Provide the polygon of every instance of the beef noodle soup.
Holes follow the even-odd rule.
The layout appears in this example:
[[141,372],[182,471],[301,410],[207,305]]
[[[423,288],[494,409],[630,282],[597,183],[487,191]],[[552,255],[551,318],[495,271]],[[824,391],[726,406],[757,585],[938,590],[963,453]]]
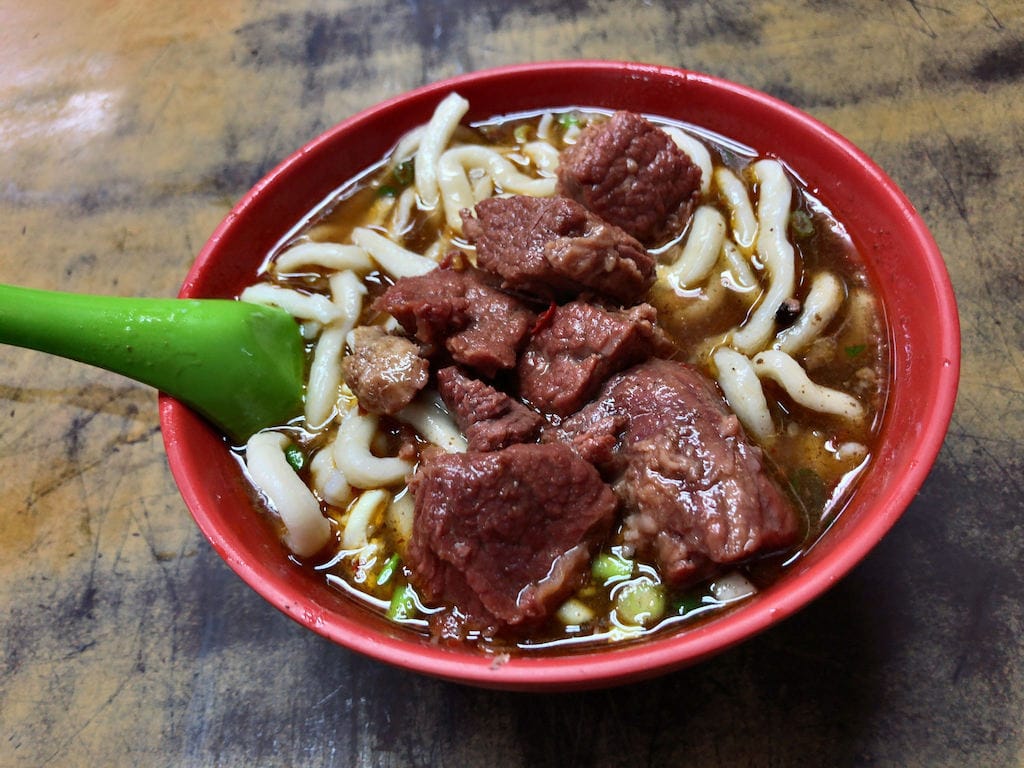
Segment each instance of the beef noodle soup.
[[697,127],[623,112],[567,108],[463,124],[467,103],[453,93],[389,154],[310,212],[269,256],[241,300],[281,306],[298,318],[308,344],[309,366],[304,416],[253,436],[239,452],[258,498],[299,566],[318,570],[327,582],[413,631],[494,650],[523,652],[625,641],[689,625],[763,590],[818,539],[841,512],[871,454],[889,375],[883,318],[861,260],[841,224],[780,162]]

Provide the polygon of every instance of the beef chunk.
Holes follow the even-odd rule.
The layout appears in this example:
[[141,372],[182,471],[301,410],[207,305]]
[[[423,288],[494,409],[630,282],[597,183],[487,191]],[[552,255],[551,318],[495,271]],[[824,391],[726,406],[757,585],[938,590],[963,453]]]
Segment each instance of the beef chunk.
[[517,443],[535,441],[544,423],[544,418],[508,395],[481,381],[468,377],[455,367],[447,367],[437,372],[438,391],[460,427],[466,435],[469,451],[488,451],[495,450]]
[[607,122],[592,124],[583,130],[577,143],[562,152],[558,172],[558,192],[579,202],[599,216],[629,233],[646,245],[655,245],[682,231],[700,194],[701,170],[672,140],[666,133],[639,115],[627,112],[616,112]]
[[601,467],[623,504],[625,541],[642,557],[654,559],[667,583],[681,587],[713,575],[723,566],[796,544],[802,533],[803,523],[796,509],[767,471],[761,450],[747,440],[736,416],[729,411],[715,384],[687,364],[655,359],[610,378],[597,399],[561,424],[560,432],[565,439],[585,447],[613,440],[618,445],[616,452],[605,451]]
[[353,330],[350,336],[351,352],[342,362],[342,376],[365,410],[380,414],[393,414],[405,407],[426,384],[429,376],[428,362],[420,356],[418,347],[408,339],[386,333],[382,328],[375,326],[361,326]]
[[623,311],[603,309],[595,305],[582,302],[573,302],[555,308],[543,318],[548,323],[532,336],[517,365],[519,392],[522,398],[544,413],[565,416],[576,411],[593,396],[607,377],[656,353],[669,349],[669,343],[657,326],[655,309],[644,303]]
[[550,615],[562,601],[585,581],[589,559],[612,525],[617,499],[592,466],[578,457],[569,447],[559,444],[518,444],[498,451],[457,454],[434,453],[425,460],[411,482],[415,498],[414,527],[406,558],[416,586],[429,601],[457,605],[474,625],[500,628],[533,625]]
[[493,285],[493,279],[483,271],[470,268],[462,270],[440,268],[420,276],[401,278],[374,302],[374,308],[392,314],[408,333],[424,344],[427,356],[433,356],[444,350],[457,362],[492,377],[498,370],[513,368],[517,355],[534,321],[534,313],[517,299],[502,292]]
[[482,200],[475,208],[476,218],[463,210],[464,234],[476,246],[478,265],[500,275],[506,289],[524,292],[545,299],[564,300],[588,291],[626,305],[641,299],[655,279],[655,261],[634,238],[590,213],[581,205],[565,198],[541,198],[515,196]]

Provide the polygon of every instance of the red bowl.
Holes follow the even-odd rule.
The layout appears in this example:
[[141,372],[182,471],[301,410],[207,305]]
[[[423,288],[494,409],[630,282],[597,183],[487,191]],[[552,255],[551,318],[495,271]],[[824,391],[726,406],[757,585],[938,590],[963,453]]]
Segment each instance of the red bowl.
[[220,435],[195,413],[168,397],[161,398],[160,415],[170,467],[196,523],[226,563],[267,601],[303,625],[345,647],[407,669],[473,685],[526,690],[586,688],[638,680],[703,660],[781,621],[824,592],[859,562],[894,524],[922,484],[936,458],[951,417],[959,375],[959,325],[953,292],[939,251],[919,215],[891,179],[851,143],[806,114],[767,95],[706,75],[660,66],[616,62],[582,61],[527,64],[468,74],[412,91],[352,116],[290,156],[248,192],[203,247],[181,290],[182,297],[231,297],[249,283],[263,257],[300,218],[344,182],[384,155],[409,128],[427,121],[438,101],[454,89],[470,101],[469,120],[514,112],[575,105],[626,109],[674,118],[702,126],[784,160],[845,226],[867,261],[888,317],[893,377],[876,452],[849,505],[820,542],[775,584],[734,610],[700,625],[635,644],[554,655],[514,657],[503,663],[476,650],[443,648],[393,625],[295,565],[251,501],[244,477]]

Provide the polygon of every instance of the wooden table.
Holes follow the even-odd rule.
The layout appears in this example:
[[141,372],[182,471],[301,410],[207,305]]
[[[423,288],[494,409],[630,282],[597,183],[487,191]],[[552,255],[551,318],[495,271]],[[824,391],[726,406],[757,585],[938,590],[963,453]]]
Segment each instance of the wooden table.
[[1024,268],[1024,6],[1013,0],[938,3],[835,2],[546,2],[255,2],[3,1],[0,27],[0,282],[105,294],[173,296],[193,257],[230,206],[279,159],[335,122],[381,99],[444,76],[506,63],[557,58],[620,58],[678,65],[723,76],[784,98],[828,123],[866,150],[897,180],[925,217],[945,256],[959,299],[965,347],[961,391],[948,440],[928,481],[897,527],[862,565],[815,604],[775,629],[705,664],[650,682],[607,691],[543,696],[471,690],[395,670],[335,647],[275,612],[229,571],[200,536],[177,493],[164,459],[153,391],[95,369],[8,347],[0,348],[0,611],[4,670],[0,683],[0,766],[573,766],[1007,766],[1024,764],[1024,518],[1022,514],[1024,411],[1021,293]]

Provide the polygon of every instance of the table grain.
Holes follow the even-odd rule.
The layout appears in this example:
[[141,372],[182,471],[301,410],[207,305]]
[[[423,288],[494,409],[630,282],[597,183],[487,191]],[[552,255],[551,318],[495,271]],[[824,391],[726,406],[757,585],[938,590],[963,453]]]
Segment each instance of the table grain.
[[196,530],[167,470],[153,391],[94,368],[0,346],[0,766],[1024,766],[1024,523],[1021,498],[1024,391],[1021,296],[1024,265],[1024,6],[1018,1],[741,1],[464,0],[147,2],[143,0],[0,0],[0,282],[104,294],[170,297],[213,228],[247,189],[288,153],[341,119],[384,98],[449,75],[515,62],[575,58],[625,59],[683,66],[734,80],[790,101],[849,137],[886,169],[920,210],[944,254],[960,305],[964,354],[961,389],[948,438],[927,481],[901,521],[873,553],[823,598],[770,631],[708,662],[646,683],[587,693],[532,695],[475,690],[396,670],[334,646],[275,612],[228,570]]

